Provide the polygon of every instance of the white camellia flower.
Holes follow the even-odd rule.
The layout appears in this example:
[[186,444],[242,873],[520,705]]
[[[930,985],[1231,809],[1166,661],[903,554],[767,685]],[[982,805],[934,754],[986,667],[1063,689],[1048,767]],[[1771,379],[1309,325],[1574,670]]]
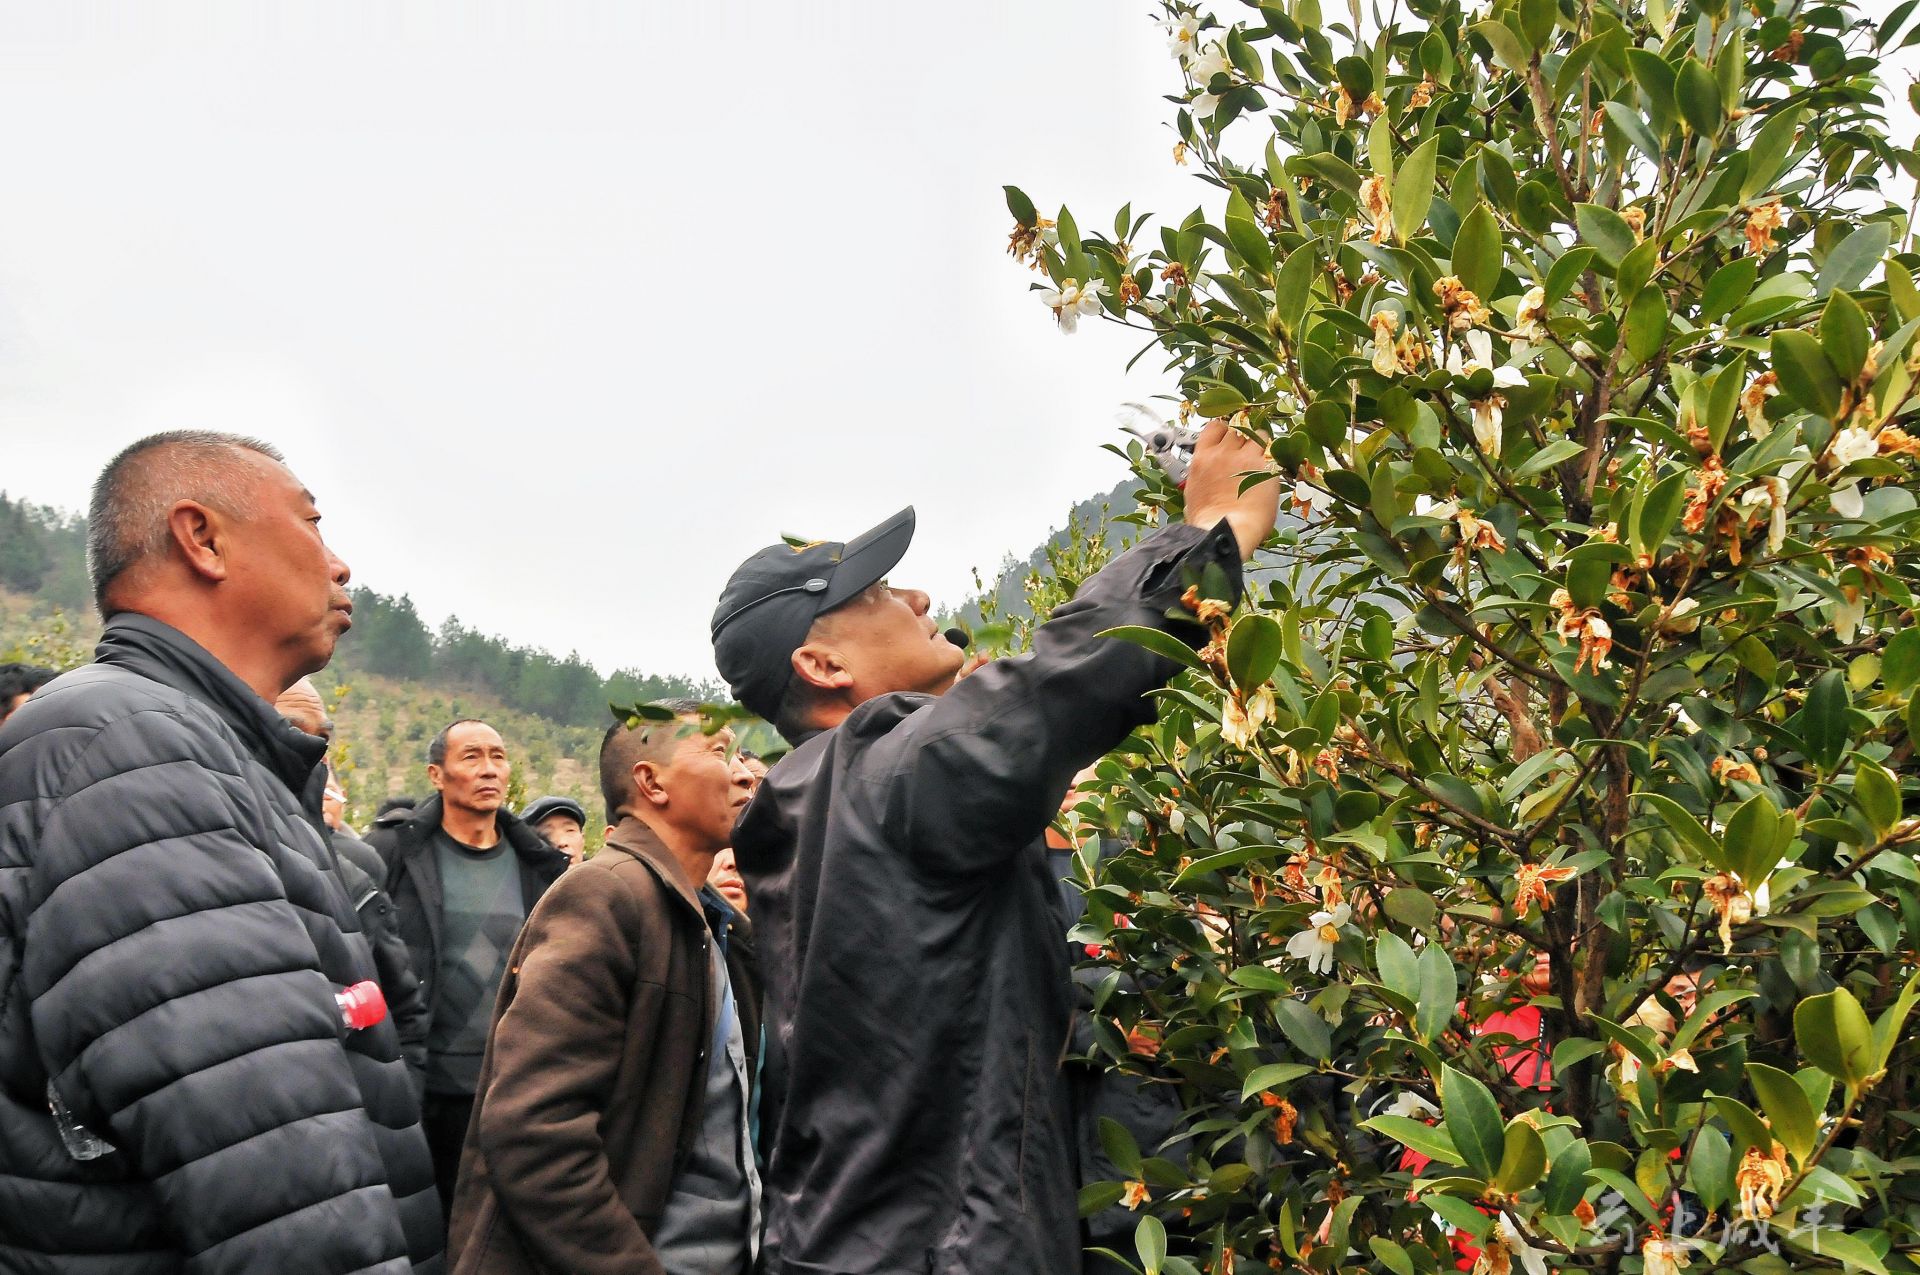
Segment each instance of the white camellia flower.
[[1061,331],[1071,334],[1076,331],[1079,315],[1097,315],[1101,309],[1100,299],[1105,289],[1104,281],[1096,280],[1082,288],[1076,279],[1069,278],[1063,281],[1059,289],[1042,290],[1041,300],[1053,310]]
[[[1479,329],[1469,329],[1462,340],[1452,343],[1444,369],[1457,376],[1467,376],[1479,370],[1491,370],[1495,388],[1516,388],[1526,385],[1525,375],[1519,369],[1508,366],[1495,366],[1491,334]],[[1463,345],[1467,348],[1463,355]]]
[[1548,334],[1544,321],[1546,310],[1545,291],[1543,286],[1534,286],[1524,294],[1516,311],[1514,327],[1508,337],[1516,356],[1524,355],[1532,343],[1543,341]]
[[1200,19],[1197,14],[1188,13],[1181,15],[1175,20],[1165,24],[1168,40],[1169,53],[1178,58],[1185,59],[1191,57],[1197,46]]
[[1850,463],[1875,456],[1878,450],[1877,440],[1870,430],[1859,427],[1850,427],[1839,432],[1829,445],[1828,452],[1834,468],[1843,468]]
[[1195,96],[1189,104],[1190,110],[1196,119],[1210,119],[1218,110],[1222,100],[1220,96],[1204,91]]
[[1216,75],[1232,73],[1232,65],[1221,42],[1216,41],[1210,43],[1190,61],[1188,68],[1195,81],[1204,88]]
[[1503,1212],[1498,1215],[1494,1230],[1496,1239],[1521,1265],[1528,1275],[1550,1275],[1547,1252],[1529,1245],[1525,1236],[1515,1225],[1509,1216]]
[[[1830,468],[1840,471],[1853,462],[1875,456],[1878,451],[1878,442],[1871,430],[1859,427],[1849,427],[1840,431],[1829,444],[1826,455]],[[1856,519],[1863,515],[1863,495],[1857,478],[1836,487],[1831,493],[1830,501],[1833,511],[1845,518]]]
[[1830,604],[1829,613],[1836,637],[1842,644],[1850,644],[1854,641],[1865,613],[1865,600],[1863,596]]
[[1472,404],[1473,419],[1472,428],[1475,440],[1481,451],[1490,457],[1499,457],[1503,442],[1503,411],[1505,400],[1496,394]]
[[1834,512],[1844,518],[1859,519],[1864,515],[1864,498],[1860,488],[1859,480],[1855,479],[1834,488],[1830,495],[1830,505]]
[[1739,505],[1746,510],[1767,509],[1769,521],[1766,549],[1769,554],[1777,554],[1783,545],[1787,529],[1787,505],[1789,486],[1785,480],[1776,476],[1766,476],[1740,494]]
[[1302,480],[1296,480],[1292,495],[1293,506],[1307,518],[1316,519],[1324,515],[1331,506],[1333,498],[1330,493]]
[[1342,902],[1329,911],[1314,912],[1309,919],[1310,928],[1294,935],[1285,946],[1289,956],[1306,961],[1309,970],[1314,973],[1325,974],[1331,971],[1338,938],[1338,928],[1347,923],[1351,915],[1351,906]]
[[1434,1118],[1440,1117],[1442,1111],[1416,1092],[1405,1089],[1381,1113],[1415,1119]]

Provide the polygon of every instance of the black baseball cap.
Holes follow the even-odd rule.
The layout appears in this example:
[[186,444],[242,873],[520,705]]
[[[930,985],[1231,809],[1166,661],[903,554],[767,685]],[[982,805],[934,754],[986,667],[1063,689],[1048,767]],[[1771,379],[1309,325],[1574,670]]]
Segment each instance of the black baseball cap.
[[911,505],[848,542],[818,542],[801,546],[773,545],[754,553],[734,571],[722,593],[711,626],[716,666],[737,700],[756,715],[771,721],[792,678],[791,654],[803,644],[815,618],[843,604],[884,578],[903,557],[912,540],[917,518]]

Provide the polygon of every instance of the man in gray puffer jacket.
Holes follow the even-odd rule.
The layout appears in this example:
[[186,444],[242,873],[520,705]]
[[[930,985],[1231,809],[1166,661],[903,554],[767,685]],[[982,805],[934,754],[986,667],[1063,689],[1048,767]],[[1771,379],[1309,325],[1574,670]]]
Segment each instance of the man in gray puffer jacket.
[[281,720],[269,702],[296,678],[324,666],[349,622],[345,566],[322,542],[312,498],[265,444],[199,432],[155,436],[129,448],[101,474],[90,513],[90,562],[106,629],[94,664],[56,679],[0,729],[0,1271],[41,1273],[438,1272],[443,1238],[417,1106],[391,1023],[348,1029],[336,993],[375,977],[370,950],[326,848],[297,798],[324,746]]

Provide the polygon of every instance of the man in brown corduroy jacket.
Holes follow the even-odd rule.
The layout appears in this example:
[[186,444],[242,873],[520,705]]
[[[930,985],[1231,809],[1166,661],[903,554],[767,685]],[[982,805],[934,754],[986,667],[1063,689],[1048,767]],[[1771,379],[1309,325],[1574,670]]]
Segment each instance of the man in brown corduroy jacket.
[[613,830],[604,849],[555,883],[536,906],[515,946],[497,1003],[455,1195],[450,1244],[456,1275],[530,1275],[549,1271],[599,1275],[747,1275],[759,1250],[760,1189],[751,1129],[760,1046],[760,1000],[746,922],[702,884],[750,792],[751,775],[731,752],[731,733],[703,734],[694,716],[612,728],[603,742],[600,774]]

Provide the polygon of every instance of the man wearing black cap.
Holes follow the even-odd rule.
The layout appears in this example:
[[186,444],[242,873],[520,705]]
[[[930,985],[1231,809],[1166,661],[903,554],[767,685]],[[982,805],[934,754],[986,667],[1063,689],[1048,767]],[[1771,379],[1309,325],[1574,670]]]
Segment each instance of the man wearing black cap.
[[767,1070],[762,1112],[767,1275],[956,1275],[965,1272],[1074,1272],[1080,1264],[1073,1123],[1063,1071],[1073,1000],[1057,895],[1041,837],[1075,774],[1154,716],[1148,693],[1177,671],[1174,661],[1099,633],[1124,624],[1160,628],[1196,645],[1206,634],[1182,613],[1182,595],[1206,573],[1237,598],[1240,567],[1274,525],[1278,483],[1239,490],[1243,474],[1268,469],[1259,447],[1214,422],[1198,440],[1187,483],[1187,525],[1162,529],[1115,560],[1036,632],[1031,654],[990,664],[956,684],[965,656],[936,630],[925,594],[884,583],[914,531],[911,508],[851,542],[762,549],[733,573],[712,621],[717,666],[743,705],[772,721],[795,747],[770,773],[735,829],[734,846],[751,898],[766,990]]
[[585,847],[584,831],[586,819],[584,808],[572,798],[559,795],[546,795],[535,799],[526,806],[521,815],[522,822],[534,829],[549,845],[565,854],[571,864],[576,865],[583,859]]

